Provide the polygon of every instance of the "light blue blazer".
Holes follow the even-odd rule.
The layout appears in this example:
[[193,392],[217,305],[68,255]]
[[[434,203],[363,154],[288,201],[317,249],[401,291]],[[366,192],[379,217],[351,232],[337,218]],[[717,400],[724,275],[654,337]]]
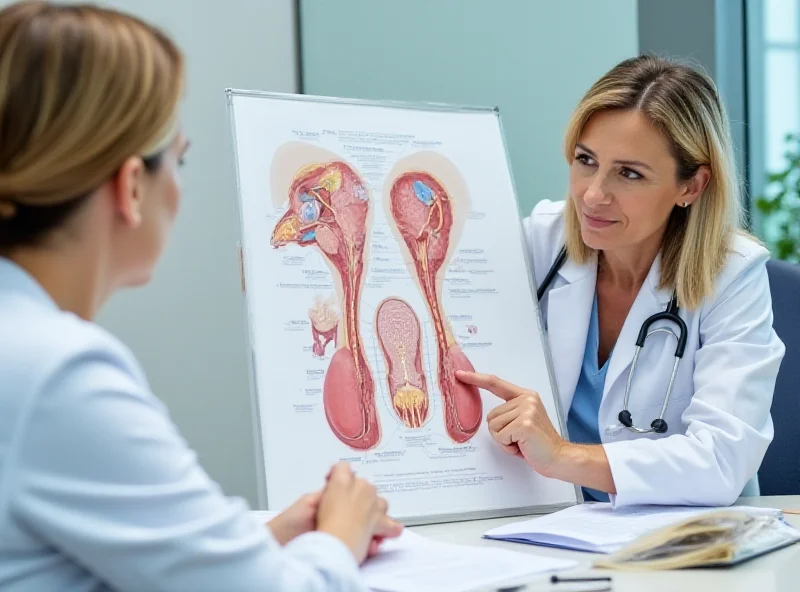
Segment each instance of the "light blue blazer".
[[353,556],[339,540],[323,533],[307,533],[282,548],[263,525],[254,521],[242,499],[227,498],[200,467],[195,456],[172,423],[163,404],[150,392],[146,379],[130,351],[100,327],[59,310],[47,294],[23,269],[0,257],[0,541],[0,590],[8,592],[49,590],[62,592],[114,590],[129,592],[162,591],[208,592],[235,591],[365,591]]

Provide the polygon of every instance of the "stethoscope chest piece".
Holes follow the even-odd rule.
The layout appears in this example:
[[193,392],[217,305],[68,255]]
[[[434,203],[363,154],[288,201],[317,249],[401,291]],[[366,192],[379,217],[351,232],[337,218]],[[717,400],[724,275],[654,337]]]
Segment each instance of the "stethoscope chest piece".
[[[671,396],[678,367],[685,350],[687,335],[687,328],[685,323],[678,313],[677,295],[673,294],[666,311],[657,313],[646,319],[641,328],[637,338],[634,356],[626,384],[623,407],[618,416],[620,423],[629,429],[637,433],[653,433],[662,434],[668,432],[668,423],[663,418]],[[663,404],[658,418],[653,420],[647,429],[635,426],[628,406],[633,378],[640,353],[648,337],[659,332],[664,332],[674,337],[677,343],[675,353],[675,359]],[[665,321],[675,324],[678,328],[678,334],[665,326],[650,330],[651,325],[659,321]]]

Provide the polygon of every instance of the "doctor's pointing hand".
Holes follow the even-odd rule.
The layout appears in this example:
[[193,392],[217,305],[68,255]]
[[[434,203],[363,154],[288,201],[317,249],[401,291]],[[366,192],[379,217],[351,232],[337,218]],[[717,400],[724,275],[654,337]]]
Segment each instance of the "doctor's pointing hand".
[[458,380],[489,391],[506,402],[492,409],[486,417],[488,429],[493,439],[509,454],[523,458],[535,471],[544,476],[569,481],[576,472],[584,469],[587,462],[594,460],[595,470],[590,478],[584,481],[587,486],[608,490],[613,489],[613,481],[609,472],[601,470],[608,465],[602,448],[582,446],[567,441],[559,435],[550,419],[538,393],[514,385],[495,376],[463,371],[456,372]]
[[554,428],[548,417],[538,393],[518,387],[495,376],[463,371],[459,371],[455,374],[460,381],[488,390],[506,402],[492,409],[486,419],[489,431],[494,440],[509,454],[522,457],[539,473],[545,475],[554,464],[565,443]]
[[523,224],[554,376],[558,404],[567,432],[555,428],[532,384],[520,387],[488,374],[459,372],[457,379],[493,393],[503,401],[486,416],[489,433],[505,451],[523,458],[537,473],[583,487],[584,497],[620,506],[636,504],[728,505],[744,494],[758,494],[757,471],[774,434],[769,408],[784,349],[772,326],[772,306],[766,266],[770,253],[741,227],[741,197],[727,118],[712,80],[684,64],[644,55],[618,64],[591,88],[578,105],[566,132],[565,156],[569,166],[568,198],[563,202],[539,201]]

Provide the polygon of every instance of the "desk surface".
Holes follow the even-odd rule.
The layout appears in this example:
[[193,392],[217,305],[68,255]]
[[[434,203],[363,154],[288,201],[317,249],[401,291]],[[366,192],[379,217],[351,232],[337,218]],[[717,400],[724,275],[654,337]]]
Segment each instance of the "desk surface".
[[[800,590],[800,543],[731,568],[719,569],[699,569],[658,572],[612,572],[591,569],[590,564],[597,555],[515,543],[482,539],[482,534],[491,528],[525,519],[525,517],[490,519],[411,527],[412,531],[429,538],[445,542],[498,547],[535,555],[575,559],[581,564],[575,571],[558,574],[563,576],[596,575],[612,575],[614,592],[695,592],[717,590],[728,592],[795,592]],[[736,504],[800,510],[800,495],[775,497],[741,498]],[[554,586],[549,583],[549,576],[541,576],[529,581],[525,591],[548,590],[568,592],[593,589],[600,586],[561,584]],[[786,521],[800,529],[800,515],[786,514]]]

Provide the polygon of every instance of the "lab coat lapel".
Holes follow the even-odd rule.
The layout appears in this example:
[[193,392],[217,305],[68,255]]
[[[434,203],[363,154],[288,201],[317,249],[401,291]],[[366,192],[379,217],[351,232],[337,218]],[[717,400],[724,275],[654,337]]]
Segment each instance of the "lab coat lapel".
[[596,281],[596,258],[583,265],[577,264],[568,259],[558,274],[567,283],[551,288],[548,294],[547,315],[548,336],[558,389],[565,420],[571,404],[580,373],[585,348]]
[[[660,275],[660,254],[654,262],[627,316],[610,358],[609,365],[604,387],[604,398],[624,372],[624,379],[627,380],[627,372],[631,365],[635,351],[635,345],[640,329],[647,318],[656,313],[665,310],[671,296],[671,290],[659,289]],[[637,372],[641,371],[641,362],[637,366]]]

